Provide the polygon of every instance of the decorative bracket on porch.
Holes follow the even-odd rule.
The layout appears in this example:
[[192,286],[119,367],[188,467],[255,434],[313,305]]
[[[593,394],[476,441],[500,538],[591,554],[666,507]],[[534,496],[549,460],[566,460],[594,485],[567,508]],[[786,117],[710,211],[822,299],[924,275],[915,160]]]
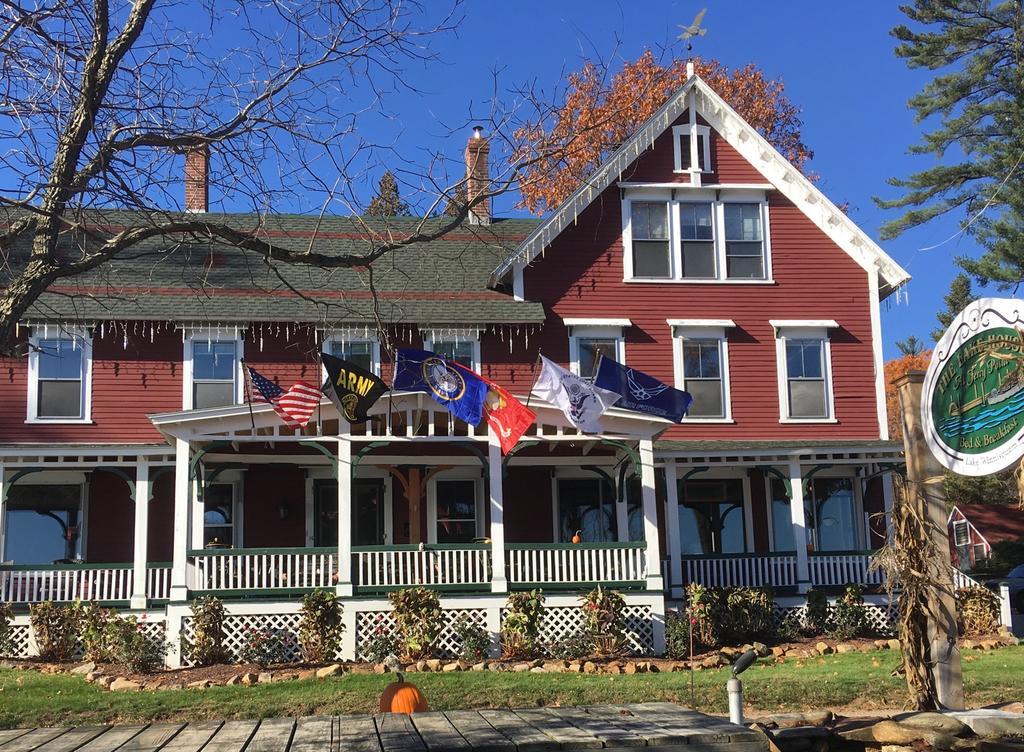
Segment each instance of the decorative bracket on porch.
[[870,474],[861,479],[865,484],[874,478],[884,476],[885,474],[892,473],[898,475],[902,478],[905,478],[905,465],[894,463],[877,463],[880,469]]
[[155,485],[157,480],[164,475],[174,471],[174,466],[163,466],[165,467],[160,467],[153,470],[150,475],[149,492],[147,501],[152,501],[155,491]]
[[354,455],[353,456],[351,464],[353,475],[354,477],[355,469],[363,458],[365,456],[374,449],[384,447],[389,445],[389,442],[385,441],[374,441],[367,444]]
[[776,468],[771,466],[755,466],[755,469],[761,472],[774,477],[783,483],[787,499],[792,500],[792,486],[791,479]]
[[696,475],[700,473],[708,471],[710,469],[709,466],[699,466],[691,469],[678,479],[678,482],[684,482]]
[[507,477],[510,459],[521,450],[539,445],[541,442],[538,440],[530,440],[528,441],[521,441],[514,446],[504,457],[502,461],[502,476],[503,480]]
[[[340,470],[338,456],[333,452],[314,439],[309,441],[302,441],[298,443],[301,445],[307,445],[315,449],[327,457],[332,467],[334,479],[339,481],[339,476]],[[351,471],[354,477],[355,462],[353,462]]]
[[802,483],[802,489],[805,496],[808,492],[810,487],[810,483],[816,473],[829,469],[834,465],[831,464],[821,464],[813,467],[803,476]]
[[135,479],[130,476],[123,470],[117,467],[105,466],[94,467],[92,472],[107,472],[118,476],[128,485],[130,493],[130,497],[133,502],[137,501],[137,489]]
[[46,468],[25,468],[16,472],[7,482],[3,484],[3,494],[2,499],[6,502],[11,487],[21,478],[33,473],[41,472]]

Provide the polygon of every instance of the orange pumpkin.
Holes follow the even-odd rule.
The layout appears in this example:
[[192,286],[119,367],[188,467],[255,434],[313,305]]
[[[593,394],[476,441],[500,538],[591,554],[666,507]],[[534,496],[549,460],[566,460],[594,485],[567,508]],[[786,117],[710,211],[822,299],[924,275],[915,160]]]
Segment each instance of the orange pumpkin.
[[428,705],[424,695],[415,685],[404,680],[404,674],[398,673],[398,680],[388,685],[383,692],[380,698],[379,708],[381,712],[387,712],[409,714],[428,711]]
[[571,540],[573,544],[578,544],[582,541],[581,535],[581,531],[577,530],[575,534],[572,536]]

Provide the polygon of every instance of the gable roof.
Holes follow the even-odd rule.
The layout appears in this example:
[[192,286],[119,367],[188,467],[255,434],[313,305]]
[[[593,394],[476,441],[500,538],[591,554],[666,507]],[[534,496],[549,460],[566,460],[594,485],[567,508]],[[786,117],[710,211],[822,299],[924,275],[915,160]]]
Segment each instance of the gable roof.
[[1007,505],[985,504],[972,504],[970,505],[959,505],[955,507],[975,528],[990,545],[1007,540],[1011,541],[1024,540],[1024,510]]
[[812,222],[868,272],[877,271],[880,283],[880,297],[884,298],[910,279],[910,275],[889,256],[843,212],[751,126],[699,76],[693,74],[665,103],[660,109],[617,149],[552,213],[533,230],[494,270],[489,282],[493,287],[518,264],[529,264],[607,188],[664,132],[687,110],[692,97],[696,110],[713,129],[766,177],[777,190],[801,210]]

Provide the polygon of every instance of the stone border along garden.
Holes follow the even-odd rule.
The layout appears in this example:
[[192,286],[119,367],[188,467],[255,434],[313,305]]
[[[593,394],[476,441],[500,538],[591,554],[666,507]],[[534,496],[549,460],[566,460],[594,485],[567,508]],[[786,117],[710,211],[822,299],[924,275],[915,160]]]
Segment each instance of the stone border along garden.
[[[369,644],[370,662],[335,662],[342,633],[341,603],[330,591],[314,591],[304,596],[297,634],[251,629],[246,636],[238,664],[231,664],[225,645],[225,606],[215,598],[200,598],[192,604],[193,630],[182,648],[193,667],[159,671],[166,644],[147,635],[144,623],[93,604],[37,604],[31,608],[31,622],[41,658],[2,662],[7,667],[81,675],[87,681],[115,691],[243,685],[330,677],[345,673],[386,673],[385,657],[401,656],[405,672],[496,671],[546,673],[619,674],[716,669],[730,664],[747,649],[776,662],[814,658],[830,654],[900,649],[899,640],[864,638],[869,626],[860,587],[851,586],[831,605],[823,593],[810,593],[804,610],[775,627],[772,594],[765,589],[689,587],[687,609],[668,613],[666,623],[667,652],[664,658],[628,657],[624,649],[625,602],[617,592],[599,587],[581,596],[584,631],[555,645],[540,644],[540,626],[544,613],[544,594],[539,590],[509,594],[500,637],[503,654],[499,660],[489,656],[493,637],[479,625],[467,619],[454,628],[463,652],[459,660],[441,660],[431,650],[446,623],[436,591],[416,587],[393,593],[390,598],[398,633],[382,632]],[[961,642],[961,648],[986,650],[1019,643],[1006,627],[998,627],[998,601],[984,588],[969,588],[958,593],[965,630],[974,636]],[[0,656],[9,640],[10,609],[0,606]],[[288,655],[301,655],[302,664],[286,663]],[[751,638],[773,634],[772,645]]]

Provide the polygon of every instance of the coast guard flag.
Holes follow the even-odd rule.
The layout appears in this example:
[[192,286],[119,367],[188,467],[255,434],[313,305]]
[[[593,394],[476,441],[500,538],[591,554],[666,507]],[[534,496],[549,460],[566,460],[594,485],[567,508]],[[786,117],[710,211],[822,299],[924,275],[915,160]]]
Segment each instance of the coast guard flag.
[[620,408],[648,414],[667,419],[679,423],[692,403],[692,396],[687,392],[672,388],[655,378],[605,357],[601,357],[594,382],[596,386],[616,392],[622,397],[615,405]]
[[603,430],[598,419],[605,411],[619,400],[619,395],[614,392],[597,386],[562,368],[545,357],[541,356],[543,367],[532,391],[539,397],[561,408],[569,420],[583,433],[598,433]]
[[425,392],[457,418],[469,424],[477,425],[483,420],[483,408],[489,385],[475,373],[429,351],[410,349],[399,349],[396,357],[394,378],[392,387],[393,391],[416,391]]

